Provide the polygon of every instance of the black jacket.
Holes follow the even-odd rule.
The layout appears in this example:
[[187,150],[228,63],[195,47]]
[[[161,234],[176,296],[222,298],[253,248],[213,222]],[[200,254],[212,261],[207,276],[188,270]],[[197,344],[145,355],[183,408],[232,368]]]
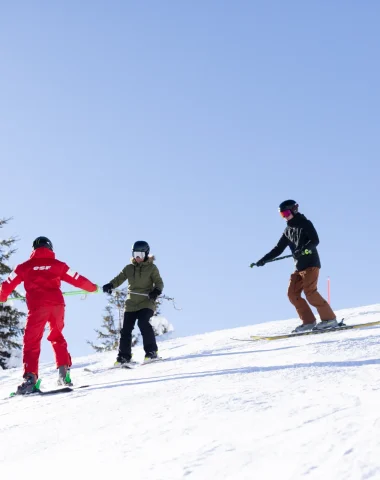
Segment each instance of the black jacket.
[[[319,243],[319,238],[315,228],[310,220],[307,219],[303,214],[297,213],[292,219],[288,221],[285,230],[276,246],[267,254],[261,259],[266,262],[275,258],[281,254],[289,246],[294,257],[296,270],[301,271],[311,267],[316,267],[321,268],[320,258],[316,247]],[[300,253],[306,249],[313,251],[308,255],[303,255]]]

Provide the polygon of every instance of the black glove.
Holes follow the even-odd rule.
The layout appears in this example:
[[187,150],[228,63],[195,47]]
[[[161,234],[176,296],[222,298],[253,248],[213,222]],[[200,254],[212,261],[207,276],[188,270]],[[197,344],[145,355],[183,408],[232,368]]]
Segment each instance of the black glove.
[[302,250],[303,249],[296,249],[293,253],[294,260],[295,258],[296,260],[300,258]]
[[156,301],[158,296],[161,295],[162,291],[157,288],[154,288],[148,295],[149,299]]
[[257,263],[256,261],[256,266],[261,267],[265,265],[266,261],[262,259],[260,259]]
[[104,293],[108,293],[111,294],[113,289],[114,289],[114,287],[112,283],[108,283],[104,285],[103,286],[102,288]]

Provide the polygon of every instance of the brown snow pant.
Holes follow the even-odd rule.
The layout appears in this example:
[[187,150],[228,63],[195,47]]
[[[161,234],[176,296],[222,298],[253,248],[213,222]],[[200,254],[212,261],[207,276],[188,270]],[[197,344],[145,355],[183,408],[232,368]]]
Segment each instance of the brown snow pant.
[[[320,268],[316,267],[310,267],[302,271],[296,271],[291,275],[288,290],[288,297],[290,301],[295,307],[300,318],[304,324],[309,324],[314,323],[316,319],[308,303],[317,309],[319,315],[321,320],[332,320],[337,318],[327,301],[321,296],[317,290],[317,285]],[[306,300],[300,296],[303,290],[306,297]]]

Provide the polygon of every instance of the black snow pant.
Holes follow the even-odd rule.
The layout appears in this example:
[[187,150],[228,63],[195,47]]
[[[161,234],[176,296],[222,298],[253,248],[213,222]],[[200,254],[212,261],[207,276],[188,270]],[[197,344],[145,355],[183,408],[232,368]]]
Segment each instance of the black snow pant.
[[134,312],[125,312],[124,315],[123,327],[121,331],[120,341],[119,345],[118,358],[123,358],[130,360],[132,356],[132,332],[135,326],[136,319],[142,335],[145,353],[153,352],[157,352],[158,349],[153,328],[149,321],[155,312],[149,308],[145,308]]

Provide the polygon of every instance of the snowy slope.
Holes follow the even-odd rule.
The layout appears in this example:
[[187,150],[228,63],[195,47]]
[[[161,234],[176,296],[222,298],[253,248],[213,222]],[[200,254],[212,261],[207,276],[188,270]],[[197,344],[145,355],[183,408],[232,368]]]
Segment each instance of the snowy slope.
[[[99,354],[75,359],[72,376],[77,385],[90,384],[89,388],[54,397],[5,398],[20,381],[20,370],[0,371],[0,478],[21,478],[26,475],[33,479],[88,478],[120,478],[128,480],[231,479],[380,479],[380,327],[267,342],[235,342],[229,337],[253,334],[284,333],[299,323],[293,319],[160,342],[160,352],[168,361],[131,370],[114,370],[95,374],[84,372],[85,366],[100,370],[114,361],[114,354]],[[338,312],[348,324],[380,320],[380,304]],[[42,388],[54,387],[56,372],[52,363],[41,365]],[[143,358],[140,346],[135,352],[136,360]]]

